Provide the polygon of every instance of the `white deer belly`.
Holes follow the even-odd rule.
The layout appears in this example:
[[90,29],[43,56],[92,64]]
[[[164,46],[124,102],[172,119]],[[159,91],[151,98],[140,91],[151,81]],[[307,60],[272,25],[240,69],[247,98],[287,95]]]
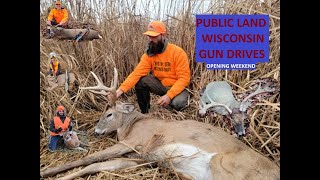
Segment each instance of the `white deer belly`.
[[[208,180],[212,179],[210,164],[210,159],[218,153],[209,153],[192,145],[179,143],[174,144],[168,144],[160,147],[156,150],[149,154],[149,158],[156,160],[171,160],[172,164],[177,172],[187,175],[191,177],[196,180]],[[165,165],[171,168],[169,161],[166,161]]]

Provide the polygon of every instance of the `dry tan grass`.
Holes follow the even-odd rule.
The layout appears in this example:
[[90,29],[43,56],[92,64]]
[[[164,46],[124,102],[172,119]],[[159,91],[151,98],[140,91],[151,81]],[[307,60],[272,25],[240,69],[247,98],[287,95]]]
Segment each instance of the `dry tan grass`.
[[[94,85],[95,81],[89,72],[94,71],[106,85],[110,85],[113,77],[113,67],[117,67],[119,74],[119,81],[122,82],[138,63],[146,44],[146,38],[142,35],[150,17],[139,16],[128,11],[124,13],[117,13],[113,4],[105,15],[101,15],[102,23],[98,27],[104,39],[77,43],[43,39],[40,32],[40,135],[40,168],[54,167],[80,158],[113,145],[115,141],[114,136],[107,139],[98,139],[93,136],[94,127],[100,116],[106,109],[106,103],[103,97],[93,95],[85,91],[75,90],[70,94],[65,94],[63,87],[51,92],[45,90],[48,85],[45,78],[48,72],[48,54],[53,50],[59,55],[61,60],[68,64],[68,68],[77,74],[78,81],[81,86]],[[194,7],[190,3],[190,8],[186,7],[180,14],[168,14],[165,21],[168,26],[168,37],[170,41],[182,47],[188,54],[191,66],[192,77],[189,88],[192,94],[188,107],[181,112],[171,111],[156,106],[152,106],[150,115],[161,118],[181,120],[192,119],[211,124],[229,132],[228,126],[221,116],[211,115],[200,119],[197,114],[199,90],[211,81],[226,80],[231,84],[235,94],[247,91],[250,83],[258,78],[269,77],[276,79],[280,85],[280,6],[277,0],[266,1],[260,5],[259,2],[246,0],[240,1],[228,0],[222,8],[218,9],[219,3],[213,3],[211,9],[207,13],[230,14],[270,14],[270,62],[257,64],[256,70],[248,71],[229,71],[217,70],[207,71],[204,64],[196,63],[194,55],[195,47],[195,34],[194,17],[191,12]],[[280,165],[280,94],[277,93],[271,97],[257,104],[250,112],[250,133],[242,141],[255,150]],[[87,153],[63,151],[53,153],[47,152],[48,136],[48,122],[53,116],[56,107],[62,103],[68,111],[68,115],[76,121],[75,130],[87,132],[88,140],[91,145]],[[153,167],[146,165],[113,172],[102,172],[76,179],[178,179],[171,169]],[[134,102],[138,108],[133,90],[121,97],[121,101]],[[52,179],[75,171],[81,167],[75,169],[47,179]],[[44,15],[40,18],[41,22],[40,30],[45,26]],[[77,18],[77,14],[73,14],[72,20],[82,20]],[[120,5],[124,5],[117,1],[112,1]],[[152,95],[153,103],[156,97]],[[89,17],[88,22],[93,22]],[[89,8],[85,6],[84,11]]]

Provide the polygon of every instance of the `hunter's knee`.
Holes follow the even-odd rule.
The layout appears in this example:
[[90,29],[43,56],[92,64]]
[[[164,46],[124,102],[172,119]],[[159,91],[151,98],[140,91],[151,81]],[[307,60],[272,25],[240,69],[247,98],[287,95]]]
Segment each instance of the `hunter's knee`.
[[137,83],[136,82],[135,88],[142,88],[147,86],[148,82],[149,82],[154,78],[150,76],[145,76],[141,78],[140,79]]
[[185,90],[183,92],[178,95],[174,98],[173,99],[171,102],[171,104],[172,108],[173,108],[179,111],[180,110],[183,108],[187,106],[188,102],[189,93]]

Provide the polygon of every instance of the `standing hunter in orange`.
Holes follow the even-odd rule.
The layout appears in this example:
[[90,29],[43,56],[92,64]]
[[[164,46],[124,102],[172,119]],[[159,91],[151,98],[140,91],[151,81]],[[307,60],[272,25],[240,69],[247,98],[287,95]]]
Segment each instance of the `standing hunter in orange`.
[[47,25],[51,26],[52,25],[57,25],[63,27],[67,27],[69,18],[68,17],[68,13],[66,9],[61,7],[61,3],[60,1],[56,1],[55,4],[55,8],[51,10],[48,16],[47,21]]
[[128,91],[134,86],[135,87],[138,103],[142,113],[148,113],[150,106],[150,92],[161,96],[156,103],[162,106],[167,106],[169,105],[176,110],[180,110],[187,105],[189,93],[185,88],[189,85],[190,79],[190,70],[188,58],[186,52],[181,48],[176,45],[169,43],[166,37],[166,27],[164,23],[159,21],[154,21],[149,24],[147,30],[144,34],[148,36],[149,42],[147,50],[142,56],[140,62],[134,70],[126,79],[116,91],[117,98]]

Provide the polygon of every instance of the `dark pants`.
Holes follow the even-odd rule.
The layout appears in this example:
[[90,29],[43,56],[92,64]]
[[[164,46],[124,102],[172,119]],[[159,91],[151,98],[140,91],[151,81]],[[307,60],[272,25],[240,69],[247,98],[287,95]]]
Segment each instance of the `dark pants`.
[[[49,70],[49,75],[53,76],[53,73],[51,67]],[[59,76],[57,75],[63,74],[59,69],[56,73],[56,76]]]
[[[52,27],[53,26],[58,25],[58,24],[54,18],[51,22]],[[65,24],[60,26],[61,27],[66,28],[70,27],[68,26],[68,22],[66,23]]]
[[52,27],[53,26],[58,25],[58,24],[54,18],[51,22]]
[[60,135],[56,136],[50,136],[49,141],[49,145],[48,146],[49,150],[53,151],[57,149],[59,141],[62,139],[62,136],[58,136]]
[[[162,96],[166,94],[166,92],[171,88],[163,86],[161,82],[156,78],[153,76],[149,75],[143,77],[139,80],[135,86],[135,87],[138,103],[142,113],[147,113],[150,107],[150,92],[154,93],[154,94]],[[179,111],[180,110],[186,106],[188,102],[189,93],[185,88],[181,93],[176,96],[171,100],[170,105],[173,108]]]

